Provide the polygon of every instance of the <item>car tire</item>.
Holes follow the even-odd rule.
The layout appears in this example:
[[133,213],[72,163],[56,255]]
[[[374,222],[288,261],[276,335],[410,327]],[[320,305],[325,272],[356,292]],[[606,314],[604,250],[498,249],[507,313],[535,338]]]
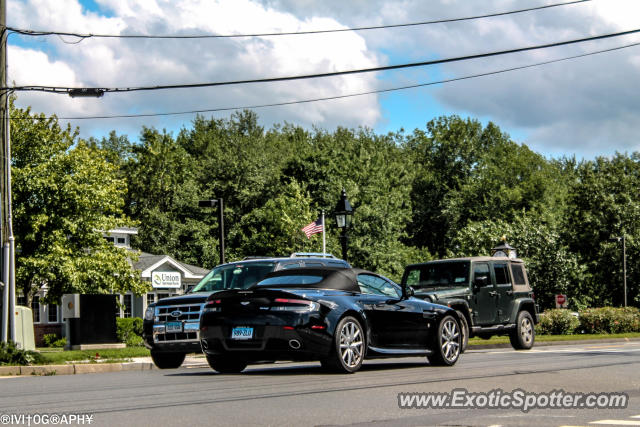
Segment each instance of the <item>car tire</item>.
[[461,348],[462,336],[459,323],[452,315],[445,315],[440,321],[437,326],[432,344],[433,353],[427,357],[430,364],[440,366],[451,366],[456,363],[461,353]]
[[335,330],[333,341],[333,346],[327,358],[320,361],[324,369],[334,372],[343,373],[353,373],[359,370],[362,364],[366,351],[366,341],[363,328],[359,321],[355,318],[351,316],[346,316],[340,320]]
[[215,356],[207,355],[206,357],[209,365],[212,369],[220,373],[225,374],[239,373],[243,371],[247,366],[247,362],[241,359],[237,359],[226,356]]
[[151,351],[151,357],[156,367],[160,369],[173,369],[177,368],[181,366],[186,356],[185,353],[158,352]]
[[516,327],[509,335],[512,347],[517,350],[527,350],[533,347],[535,339],[535,332],[534,323],[531,314],[527,311],[522,311],[518,313],[516,324]]
[[462,337],[461,344],[460,353],[464,353],[468,347],[469,333],[469,326],[466,318],[461,311],[457,310],[457,313],[459,317],[460,328],[462,333]]

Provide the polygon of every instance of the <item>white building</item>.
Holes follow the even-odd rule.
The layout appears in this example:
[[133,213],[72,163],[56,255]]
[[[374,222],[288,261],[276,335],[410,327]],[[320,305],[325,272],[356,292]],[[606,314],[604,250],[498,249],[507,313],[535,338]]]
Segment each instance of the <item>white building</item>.
[[[140,271],[142,279],[151,283],[152,290],[141,296],[136,296],[131,293],[120,295],[121,308],[117,314],[120,317],[142,317],[148,305],[162,298],[185,293],[194,286],[207,274],[210,270],[180,262],[167,255],[155,255],[142,252],[136,262],[132,262],[132,269]],[[41,345],[43,335],[48,334],[62,335],[63,327],[60,305],[55,304],[40,304],[41,299],[46,295],[47,288],[45,284],[33,299],[32,307],[34,319],[34,325],[36,344]],[[105,234],[105,239],[122,248],[131,249],[131,236],[137,234],[137,229],[124,227],[111,230]],[[18,302],[24,304],[24,299]]]

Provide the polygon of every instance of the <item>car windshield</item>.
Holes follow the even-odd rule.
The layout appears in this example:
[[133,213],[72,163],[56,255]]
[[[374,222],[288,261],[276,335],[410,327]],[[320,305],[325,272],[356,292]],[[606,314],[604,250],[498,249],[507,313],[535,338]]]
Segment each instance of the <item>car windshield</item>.
[[229,289],[247,289],[255,284],[273,270],[275,263],[271,262],[251,262],[253,263],[236,264],[232,264],[216,267],[195,286],[189,293],[210,292]]
[[407,271],[406,280],[406,285],[410,286],[417,290],[428,288],[438,288],[458,286],[467,286],[469,279],[470,262],[441,262],[439,263],[429,263],[412,267]]

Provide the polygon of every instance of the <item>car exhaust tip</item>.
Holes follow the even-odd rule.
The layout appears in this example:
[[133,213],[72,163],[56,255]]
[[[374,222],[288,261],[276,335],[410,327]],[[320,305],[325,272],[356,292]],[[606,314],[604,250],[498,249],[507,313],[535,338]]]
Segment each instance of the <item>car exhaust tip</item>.
[[289,340],[289,345],[291,349],[297,350],[301,348],[301,344],[300,341],[294,339],[290,339],[292,340]]

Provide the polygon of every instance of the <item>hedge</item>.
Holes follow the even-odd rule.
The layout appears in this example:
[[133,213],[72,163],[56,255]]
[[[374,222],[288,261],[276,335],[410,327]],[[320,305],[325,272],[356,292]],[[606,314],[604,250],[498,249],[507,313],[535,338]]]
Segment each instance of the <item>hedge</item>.
[[126,343],[127,347],[142,346],[143,344],[143,340],[142,336],[143,330],[143,319],[135,317],[133,318],[117,318],[117,336],[119,341]]
[[633,307],[620,308],[608,307],[591,308],[580,311],[577,317],[567,309],[558,309],[548,310],[541,314],[539,323],[536,327],[536,332],[540,334],[558,335],[575,333],[598,334],[606,334],[640,332],[640,309]]

